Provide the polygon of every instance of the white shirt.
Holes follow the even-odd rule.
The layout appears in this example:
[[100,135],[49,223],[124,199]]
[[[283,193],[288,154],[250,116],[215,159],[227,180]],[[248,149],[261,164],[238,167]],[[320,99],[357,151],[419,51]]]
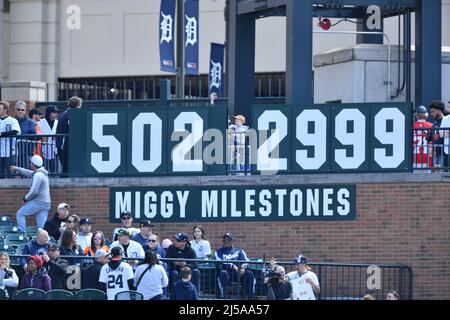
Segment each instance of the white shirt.
[[443,135],[444,139],[444,150],[445,154],[450,154],[450,130],[450,116],[447,116],[442,119],[442,120],[440,128],[447,128],[447,130],[440,130],[440,134]]
[[198,259],[202,259],[211,254],[211,249],[209,241],[202,239],[201,241],[197,242],[195,240],[191,240],[190,243],[192,248],[196,253],[196,255]]
[[134,286],[136,286],[138,281],[142,277],[138,287],[137,286],[137,291],[144,295],[144,300],[148,300],[154,297],[163,293],[163,288],[168,286],[168,279],[167,275],[163,266],[159,265],[155,265],[145,272],[145,274],[142,276],[143,273],[149,266],[148,264],[144,264],[137,267],[134,279]]
[[[0,157],[9,157],[15,155],[15,149],[16,139],[11,137],[0,137]],[[15,130],[20,134],[21,132],[20,126],[18,122],[15,118],[9,116],[4,119],[0,119],[0,132],[7,132]]]
[[[307,272],[303,274],[299,274],[296,270],[287,274],[288,279],[292,282],[294,281],[298,281],[300,285],[304,285],[306,284],[310,286],[312,291],[313,292],[312,287],[310,284],[306,283],[306,279],[311,279],[315,286],[320,287],[319,284],[317,276],[314,272],[310,271],[307,271]],[[313,293],[312,295],[310,299],[315,300],[315,297]],[[302,298],[296,297],[294,297],[294,301]]]
[[[127,258],[142,258],[142,260],[145,256],[145,253],[142,246],[138,242],[131,240],[130,241],[127,250],[126,249]],[[115,241],[110,245],[110,249],[111,249],[115,247],[119,247],[123,250],[125,251],[123,246],[121,245],[119,241]]]
[[78,233],[76,243],[81,247],[82,251],[84,251],[86,247],[91,246],[91,239],[93,234],[92,233],[86,234],[88,235],[83,235],[80,233]]
[[131,266],[124,262],[121,262],[119,266],[114,270],[110,268],[109,264],[106,264],[102,267],[99,278],[99,282],[106,283],[106,288],[108,300],[114,300],[116,294],[125,291],[129,291],[130,289],[128,286],[128,280],[133,279],[134,275]]
[[[45,142],[42,146],[42,150],[43,154],[46,159],[54,159],[57,152],[56,146],[56,142],[55,138],[51,137],[46,137],[45,139],[44,137]],[[59,120],[55,120],[53,127],[51,129],[46,118],[43,118],[39,123],[39,125],[41,129],[43,135],[52,135],[56,134],[57,125]]]
[[12,278],[7,279],[3,279],[0,283],[0,290],[5,290],[6,295],[8,296],[8,291],[4,289],[6,289],[6,287],[17,288],[19,284],[19,279],[14,269],[9,269],[8,267],[8,271],[12,272]]

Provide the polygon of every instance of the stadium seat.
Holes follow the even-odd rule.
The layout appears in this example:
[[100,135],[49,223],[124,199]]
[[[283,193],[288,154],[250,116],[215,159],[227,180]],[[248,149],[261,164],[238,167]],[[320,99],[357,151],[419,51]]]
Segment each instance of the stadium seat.
[[51,290],[46,293],[46,300],[72,300],[73,298],[73,294],[69,291],[57,289],[53,289],[55,290]]
[[23,244],[16,245],[18,246],[15,248],[17,254],[21,254],[22,253],[25,246],[27,246],[27,243],[23,243]]
[[4,290],[2,289],[0,289],[0,300],[6,300],[6,294]]
[[35,236],[37,232],[38,228],[37,226],[30,226],[26,228],[25,233],[27,236],[31,238]]
[[107,298],[106,294],[102,291],[95,289],[82,289],[84,290],[77,291],[74,296],[74,300],[106,300]]
[[13,226],[13,223],[10,217],[6,216],[1,216],[0,219],[0,226]]
[[16,254],[16,250],[11,246],[6,243],[5,243],[0,247],[0,251],[8,253],[9,255],[13,254]]
[[5,236],[9,234],[22,234],[22,233],[19,228],[15,226],[8,225],[6,226],[0,226],[0,235],[1,233],[4,237]]
[[5,243],[11,246],[16,246],[16,247],[21,244],[26,244],[29,240],[28,238],[20,234],[7,234],[4,240]]
[[124,292],[117,293],[115,296],[115,300],[144,300],[144,296],[140,293],[136,291],[122,291]]
[[46,298],[46,292],[42,290],[33,288],[27,288],[29,289],[24,289],[17,292],[16,295],[15,299],[18,300],[45,300]]

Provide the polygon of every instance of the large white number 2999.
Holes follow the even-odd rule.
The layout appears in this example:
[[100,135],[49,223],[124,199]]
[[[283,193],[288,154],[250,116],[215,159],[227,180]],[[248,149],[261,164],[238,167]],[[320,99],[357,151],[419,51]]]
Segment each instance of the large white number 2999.
[[[375,138],[379,140],[384,145],[392,145],[392,155],[388,156],[385,148],[374,148],[374,160],[384,169],[396,169],[405,159],[405,116],[398,108],[387,108],[381,110],[375,117],[374,125],[375,131]],[[392,132],[388,132],[387,127],[387,122],[392,120]]]

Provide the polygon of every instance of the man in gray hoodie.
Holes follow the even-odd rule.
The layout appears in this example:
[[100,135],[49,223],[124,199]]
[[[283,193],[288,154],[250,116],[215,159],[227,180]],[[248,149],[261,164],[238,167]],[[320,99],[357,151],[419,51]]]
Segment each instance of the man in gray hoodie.
[[18,173],[24,176],[32,178],[30,190],[23,198],[25,204],[20,208],[16,214],[16,218],[18,226],[23,232],[26,228],[26,216],[36,214],[36,220],[38,228],[43,228],[48,216],[51,205],[51,200],[50,195],[48,173],[43,166],[43,160],[39,155],[34,155],[31,159],[30,164],[31,170],[13,166],[10,167],[11,171]]

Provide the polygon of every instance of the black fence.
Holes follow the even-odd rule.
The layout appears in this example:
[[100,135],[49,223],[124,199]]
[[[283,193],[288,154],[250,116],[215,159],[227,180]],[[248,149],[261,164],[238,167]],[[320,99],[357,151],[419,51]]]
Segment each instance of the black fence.
[[[64,139],[69,135],[19,135],[12,137],[0,137],[0,144],[1,162],[5,170],[11,165],[25,168],[29,168],[29,164],[31,157],[35,154],[41,155],[44,161],[44,166],[52,177],[67,176],[68,173],[62,172],[62,168],[56,148],[56,143],[57,139]],[[427,128],[429,129],[413,129],[411,138],[413,142],[412,163],[411,171],[416,172],[450,172],[450,128],[436,129]],[[256,170],[257,145],[255,145],[255,140],[249,131],[236,131],[228,128],[226,140],[227,142],[226,148],[227,152],[226,161],[227,175],[243,176],[259,174]],[[0,178],[10,178],[19,175],[14,175],[8,170],[0,171]],[[183,104],[186,102],[179,102]]]
[[9,137],[0,137],[0,150],[1,156],[0,163],[1,165],[0,178],[10,178],[20,176],[10,171],[10,166],[15,166],[27,169],[30,169],[30,160],[33,155],[40,155],[43,159],[44,163],[44,167],[48,172],[50,176],[54,176],[67,175],[67,173],[63,172],[56,146],[58,139],[64,139],[68,137],[68,134],[62,135],[20,135]]
[[415,171],[423,171],[427,172],[436,171],[444,171],[448,172],[450,169],[450,128],[421,128],[417,129],[413,129],[413,154],[412,169]]
[[[402,265],[337,264],[333,263],[310,263],[310,269],[317,274],[320,287],[320,293],[314,297],[318,300],[361,300],[364,295],[370,294],[378,300],[384,300],[388,292],[395,290],[400,296],[400,300],[413,300],[413,274],[410,267]],[[187,260],[171,259],[161,259],[161,263],[167,269],[170,280],[170,273],[168,265],[172,262],[181,261],[189,263],[197,263],[197,267],[192,269],[199,273],[199,299],[204,300],[267,300],[267,287],[264,283],[264,278],[271,275],[268,272],[270,266],[268,262],[256,259],[248,261]],[[87,268],[92,262],[93,258],[77,256],[60,256],[64,259],[76,260],[77,264],[70,266],[67,270],[65,290],[71,291],[75,295],[79,290],[90,289],[82,284]],[[19,277],[23,277],[24,271],[19,265],[20,258],[27,257],[22,255],[10,254],[12,265]],[[227,266],[235,264],[239,270],[243,265],[247,269],[242,276],[232,275]],[[280,262],[276,264],[284,267],[287,274],[291,272],[297,272],[293,262]],[[125,258],[123,260],[128,261],[135,269],[140,259],[132,258]],[[224,271],[229,274],[225,293],[223,287],[225,283],[223,277]],[[171,292],[170,287],[173,283],[169,283],[169,287],[165,291],[165,298],[170,299]],[[247,296],[251,293],[251,297]]]

